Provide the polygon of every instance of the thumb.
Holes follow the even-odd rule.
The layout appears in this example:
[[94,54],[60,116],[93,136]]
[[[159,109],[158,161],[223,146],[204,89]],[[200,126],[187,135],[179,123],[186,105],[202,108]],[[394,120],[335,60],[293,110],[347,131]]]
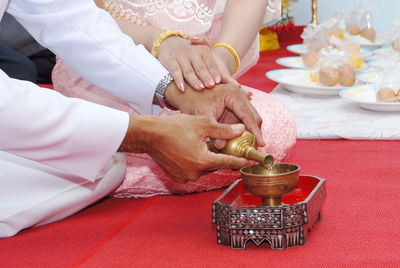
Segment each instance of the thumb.
[[214,126],[210,126],[208,129],[208,134],[207,132],[208,137],[216,139],[228,140],[239,136],[243,134],[245,127],[243,124],[226,124],[218,123],[216,122]]
[[220,68],[221,80],[224,83],[232,83],[238,86],[239,86],[239,84],[231,75],[228,69],[226,68]]
[[240,88],[241,88],[241,86],[236,79],[233,78],[229,71],[230,70],[223,68],[225,69],[220,69],[221,79],[222,82],[227,84],[230,83],[231,83]]
[[240,87],[240,90],[246,95],[249,100],[251,100],[251,96],[253,95],[253,92],[248,89],[248,87]]
[[231,76],[228,76],[230,77],[226,79],[227,83],[231,83],[240,88],[241,88],[241,86],[238,81]]
[[253,162],[244,158],[237,157],[229,155],[222,154],[210,153],[210,160],[211,158],[213,164],[212,168],[213,170],[218,169],[229,169],[238,170],[243,167],[248,166],[253,164]]

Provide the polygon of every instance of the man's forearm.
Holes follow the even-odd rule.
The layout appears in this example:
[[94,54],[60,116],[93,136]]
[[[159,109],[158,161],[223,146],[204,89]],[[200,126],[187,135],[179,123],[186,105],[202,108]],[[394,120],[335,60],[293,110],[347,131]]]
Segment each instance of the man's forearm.
[[129,122],[129,126],[125,136],[118,150],[120,152],[143,153],[148,153],[152,143],[152,141],[158,132],[160,131],[158,122],[159,118],[155,116],[143,115],[135,116],[130,114]]
[[81,76],[96,85],[125,100],[133,106],[138,112],[150,114],[152,110],[153,95],[157,85],[167,71],[144,47],[135,45],[131,38],[121,33],[117,25],[108,13],[96,7],[92,0],[83,0],[78,3],[74,1],[50,0],[43,2],[39,0],[12,0],[7,10],[43,45],[51,50],[58,56],[72,69]]

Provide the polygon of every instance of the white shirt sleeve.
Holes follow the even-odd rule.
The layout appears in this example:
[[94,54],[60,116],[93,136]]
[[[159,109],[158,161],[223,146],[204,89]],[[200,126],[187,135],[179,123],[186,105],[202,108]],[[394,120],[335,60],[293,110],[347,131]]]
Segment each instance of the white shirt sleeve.
[[[9,78],[4,72],[0,70],[0,150],[28,159],[36,161],[91,181],[96,180],[105,164],[113,157],[125,136],[129,123],[129,117],[127,113],[78,99],[68,98],[54,91],[47,89],[43,89],[32,83]],[[0,177],[3,171],[5,167],[0,167]]]
[[13,16],[44,46],[50,49],[66,63],[71,69],[84,78],[96,85],[127,101],[139,112],[149,114],[153,113],[153,101],[155,89],[160,81],[169,72],[141,45],[135,45],[131,38],[121,32],[117,25],[108,13],[96,7],[93,0],[81,0],[77,1],[65,0],[11,0],[7,10]]

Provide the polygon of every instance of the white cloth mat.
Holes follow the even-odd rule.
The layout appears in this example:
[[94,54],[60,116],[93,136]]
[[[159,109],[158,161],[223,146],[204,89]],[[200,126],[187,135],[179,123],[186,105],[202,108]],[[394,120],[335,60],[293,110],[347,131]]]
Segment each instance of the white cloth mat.
[[338,96],[314,96],[295,93],[286,90],[280,84],[270,93],[273,97],[280,100],[288,106],[296,121],[297,125],[298,139],[358,139],[363,140],[367,139],[376,140],[400,140],[400,112],[379,112],[366,110],[354,104],[345,101]]

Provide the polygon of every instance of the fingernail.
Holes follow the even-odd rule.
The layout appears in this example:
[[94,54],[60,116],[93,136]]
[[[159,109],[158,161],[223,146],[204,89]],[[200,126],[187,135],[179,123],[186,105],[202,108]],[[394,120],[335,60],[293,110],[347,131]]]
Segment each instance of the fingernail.
[[182,81],[179,85],[179,89],[183,92],[185,92],[185,87]]
[[207,83],[207,85],[212,87],[212,86],[216,85],[215,84],[213,80],[208,80]]
[[234,85],[239,86],[240,85],[237,81],[236,79],[231,78],[229,81],[233,83]]
[[195,36],[192,36],[191,39],[195,40],[199,40],[199,37]]
[[214,79],[215,83],[217,83],[217,84],[221,82],[221,77],[220,76],[216,76]]
[[265,141],[262,139],[261,142],[260,146],[262,147],[266,145]]
[[205,87],[203,83],[201,82],[200,82],[197,84],[198,88],[204,89]]
[[244,130],[244,125],[242,124],[233,124],[232,126],[231,124],[231,128],[234,132],[238,133],[242,133]]
[[223,149],[226,143],[225,141],[220,139],[216,139],[214,142],[215,147],[219,150]]

